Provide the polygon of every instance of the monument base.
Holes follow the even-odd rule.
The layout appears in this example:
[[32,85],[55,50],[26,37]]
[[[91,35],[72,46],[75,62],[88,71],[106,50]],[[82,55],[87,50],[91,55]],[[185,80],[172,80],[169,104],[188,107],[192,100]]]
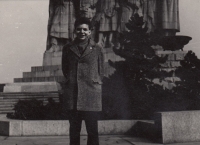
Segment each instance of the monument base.
[[33,82],[29,83],[10,83],[5,85],[7,86],[4,86],[4,90],[3,90],[5,93],[10,92],[55,92],[61,90],[61,87],[59,83],[55,82]]

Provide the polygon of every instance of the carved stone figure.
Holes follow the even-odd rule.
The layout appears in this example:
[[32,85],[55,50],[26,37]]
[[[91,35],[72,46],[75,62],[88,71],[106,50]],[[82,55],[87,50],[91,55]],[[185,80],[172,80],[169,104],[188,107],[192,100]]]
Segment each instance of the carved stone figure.
[[49,9],[49,16],[48,29],[48,33],[47,50],[51,52],[55,51],[59,51],[62,49],[63,45],[67,43],[67,41],[68,41],[73,38],[73,33],[75,17],[75,12],[72,0],[50,0]]
[[155,30],[159,31],[162,35],[167,36],[174,36],[176,32],[179,32],[180,30],[179,17],[178,0],[141,0],[139,4],[138,3],[139,8],[139,12],[142,9],[145,22],[147,22],[149,30],[149,31],[153,31]]
[[[149,30],[147,31],[151,32],[156,31],[160,33],[165,36],[174,36],[179,30],[179,19],[178,4],[178,0],[50,0],[49,9],[48,35],[47,44],[47,51],[52,52],[61,50],[63,45],[67,43],[71,39],[73,39],[73,35],[74,24],[75,18],[82,17],[86,17],[91,19],[94,23],[95,28],[92,32],[91,36],[93,39],[98,38],[97,42],[104,46],[107,39],[109,46],[112,46],[113,39],[113,35],[117,33],[114,32],[119,32],[128,31],[125,25],[129,20],[133,13],[137,13],[141,16],[143,16]],[[117,39],[117,35],[115,38]]]
[[179,12],[178,7],[178,0],[157,0],[156,10],[157,20],[155,21],[155,25],[158,30],[164,33],[165,36],[173,36],[178,32],[180,31]]
[[119,4],[120,8],[119,15],[118,30],[119,32],[128,31],[128,30],[125,25],[129,21],[131,16],[132,16],[136,9],[135,4],[136,0],[119,0]]
[[155,17],[156,4],[156,0],[136,0],[135,5],[136,3],[137,8],[135,12],[136,13],[140,14],[139,15],[139,16],[143,16],[145,22],[148,28],[148,31],[151,32],[155,30],[155,23],[156,15]]
[[117,31],[118,21],[118,13],[119,5],[118,0],[100,0],[101,4],[101,9],[100,11],[101,15],[99,27],[99,38],[98,43],[101,44],[104,37],[104,32],[106,36],[107,35],[109,43],[109,45],[113,45],[112,44],[113,33]]
[[92,19],[94,16],[96,12],[96,8],[95,10],[96,6],[97,0],[80,0],[80,17],[86,17]]

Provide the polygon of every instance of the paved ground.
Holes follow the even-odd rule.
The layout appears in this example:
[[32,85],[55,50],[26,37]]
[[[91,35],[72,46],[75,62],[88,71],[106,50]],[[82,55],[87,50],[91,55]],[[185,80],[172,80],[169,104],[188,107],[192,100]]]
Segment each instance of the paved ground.
[[[8,137],[0,136],[0,145],[69,145],[69,136],[64,136],[38,137]],[[127,136],[100,136],[100,145],[163,145],[158,143],[154,143],[151,141],[146,139],[129,137]],[[169,144],[172,145],[200,145],[200,141],[198,144],[198,142],[196,143],[185,143]],[[82,136],[81,139],[81,145],[86,145],[87,138],[86,136]]]
[[[0,145],[69,145],[69,136],[47,136],[23,137],[14,137],[0,136]],[[104,135],[99,137],[100,139],[100,145],[162,145],[164,144],[155,143],[155,141],[149,140],[144,138],[140,138],[128,136],[120,135]],[[171,145],[200,145],[200,142],[194,142],[190,143],[184,143],[168,144]],[[86,145],[87,140],[87,136],[81,136],[81,145]],[[4,120],[5,118],[5,114],[2,118],[2,115],[0,115],[0,120]]]

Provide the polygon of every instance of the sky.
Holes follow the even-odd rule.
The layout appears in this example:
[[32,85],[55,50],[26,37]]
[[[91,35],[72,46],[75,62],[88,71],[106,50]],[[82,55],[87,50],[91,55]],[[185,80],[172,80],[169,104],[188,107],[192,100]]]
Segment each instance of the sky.
[[[43,56],[44,52],[46,48],[47,30],[48,12],[48,8],[49,0],[0,0],[0,83],[8,83],[13,82],[13,78],[22,78],[22,72],[30,72],[32,66],[42,66]],[[176,35],[183,35],[190,36],[193,38],[187,46],[185,46],[184,50],[193,50],[200,59],[200,46],[199,48],[200,40],[200,7],[200,0],[179,0],[179,4],[180,22],[181,32]]]

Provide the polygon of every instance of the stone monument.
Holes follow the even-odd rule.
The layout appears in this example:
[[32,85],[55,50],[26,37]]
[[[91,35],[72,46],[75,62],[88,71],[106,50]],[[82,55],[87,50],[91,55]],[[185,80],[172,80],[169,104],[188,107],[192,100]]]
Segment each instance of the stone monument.
[[[159,42],[162,48],[169,50],[174,48],[175,45],[179,49],[190,40],[185,37],[175,36],[176,32],[180,31],[178,5],[178,0],[49,0],[49,9],[48,32],[46,50],[44,53],[43,62],[42,66],[31,67],[31,72],[23,72],[23,78],[15,78],[13,84],[7,84],[4,88],[4,92],[41,92],[56,91],[60,89],[60,82],[65,81],[61,69],[61,64],[62,48],[64,44],[68,43],[74,39],[73,28],[75,19],[79,17],[89,17],[93,23],[93,27],[92,38],[98,43],[104,46],[106,66],[105,75],[107,77],[115,72],[115,69],[111,67],[107,63],[109,59],[113,61],[119,61],[123,59],[113,53],[112,48],[116,43],[118,38],[118,34],[124,31],[128,31],[125,25],[133,14],[136,13],[144,17],[144,21],[147,25],[149,29],[149,32],[156,32],[163,36],[163,40]],[[162,55],[162,51],[158,51],[158,55]],[[178,45],[180,42],[185,44]],[[167,44],[171,41],[171,45]]]
[[[105,65],[105,82],[103,86],[103,95],[107,97],[111,96],[115,96],[115,98],[122,98],[117,101],[128,101],[125,99],[127,95],[124,83],[123,77],[117,74],[113,76],[115,73],[115,68],[108,63],[108,59],[114,62],[119,61],[124,61],[121,57],[116,55],[113,51],[113,46],[117,46],[119,37],[118,36],[121,32],[128,31],[125,24],[129,21],[130,17],[137,13],[144,18],[144,22],[148,27],[148,32],[154,32],[160,35],[162,39],[155,48],[158,55],[163,56],[168,55],[170,60],[162,67],[168,71],[175,69],[175,68],[180,65],[180,60],[183,59],[186,52],[180,50],[184,45],[188,43],[191,38],[186,36],[176,36],[176,33],[180,31],[179,17],[178,0],[49,0],[49,9],[48,32],[46,49],[44,53],[43,62],[43,66],[35,66],[31,68],[31,72],[23,72],[23,78],[14,78],[14,83],[7,84],[4,88],[4,92],[57,92],[62,90],[62,83],[66,81],[62,73],[61,65],[62,49],[63,45],[72,41],[75,37],[73,33],[75,19],[79,17],[87,17],[91,19],[93,25],[92,38],[98,43],[104,47]],[[169,78],[173,82],[175,78]],[[126,110],[122,106],[122,111]]]

